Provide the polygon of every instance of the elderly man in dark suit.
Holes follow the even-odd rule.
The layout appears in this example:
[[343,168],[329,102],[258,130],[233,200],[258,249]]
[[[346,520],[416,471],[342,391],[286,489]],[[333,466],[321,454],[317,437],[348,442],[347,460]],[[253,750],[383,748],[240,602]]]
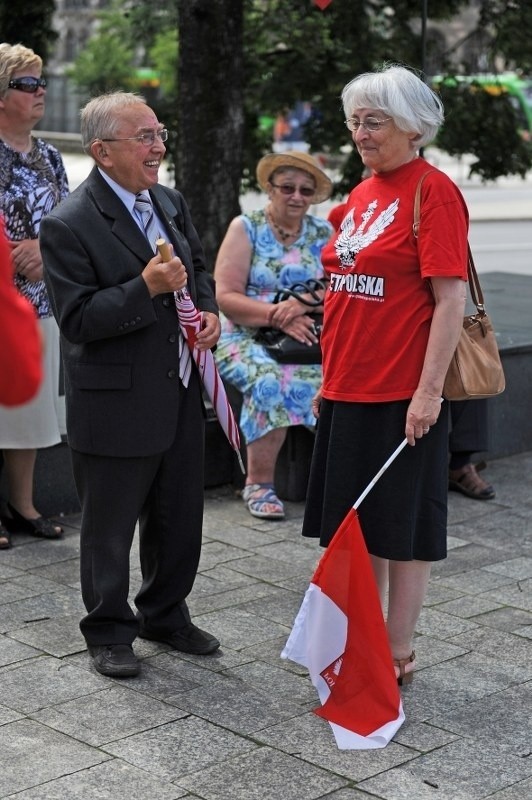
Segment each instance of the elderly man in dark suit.
[[[199,375],[194,365],[187,381],[183,366],[189,355],[179,327],[173,293],[186,287],[202,315],[202,329],[196,338],[199,350],[212,349],[221,333],[213,280],[205,268],[202,248],[181,193],[156,185],[168,133],[140,95],[117,92],[92,99],[81,112],[82,141],[96,164],[86,181],[43,221],[40,238],[47,286],[61,332],[67,409],[67,428],[76,485],[82,508],[81,535],[81,587],[87,614],[79,624],[96,669],[105,676],[128,677],[139,673],[139,664],[131,646],[136,636],[162,642],[181,652],[206,655],[219,648],[219,640],[192,624],[185,599],[193,587],[200,555],[203,512],[204,414]],[[136,615],[128,603],[130,549],[138,520],[142,584],[135,599]],[[174,256],[167,262],[155,253],[155,240],[161,237],[172,243]]]

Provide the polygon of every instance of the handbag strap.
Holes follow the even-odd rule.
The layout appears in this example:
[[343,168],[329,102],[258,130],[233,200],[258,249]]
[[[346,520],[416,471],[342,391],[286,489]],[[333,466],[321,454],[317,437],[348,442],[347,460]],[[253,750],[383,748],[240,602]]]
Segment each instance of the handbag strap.
[[[275,296],[273,302],[277,303],[290,297],[293,297],[303,304],[310,307],[316,307],[323,304],[323,299],[318,295],[318,291],[325,289],[325,283],[321,280],[312,278],[306,281],[295,282],[292,286],[279,290]],[[306,298],[301,295],[310,293],[311,299]]]
[[[482,317],[486,315],[483,292],[480,283],[469,242],[467,243],[468,255],[468,280],[471,296],[479,314]],[[434,170],[424,173],[420,178],[416,190],[414,201],[414,216],[412,229],[415,240],[418,240],[419,229],[421,218],[421,192],[423,181]]]

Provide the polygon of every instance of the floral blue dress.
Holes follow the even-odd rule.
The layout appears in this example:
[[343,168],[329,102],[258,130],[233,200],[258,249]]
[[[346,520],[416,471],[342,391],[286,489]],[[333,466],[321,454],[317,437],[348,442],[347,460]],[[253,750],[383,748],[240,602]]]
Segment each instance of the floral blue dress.
[[[315,422],[310,403],[321,382],[321,365],[292,365],[280,364],[269,356],[263,347],[253,340],[256,328],[237,325],[221,314],[222,331],[215,354],[219,371],[224,380],[235,387],[244,396],[239,426],[248,445],[274,429],[296,425],[314,426]],[[299,281],[322,277],[321,250],[331,236],[332,226],[326,220],[310,215],[304,216],[300,235],[295,243],[285,246],[276,239],[265,217],[263,210],[239,217],[244,224],[252,245],[252,257],[246,295],[262,302],[272,302],[277,291]]]
[[[67,177],[63,162],[58,150],[52,145],[40,139],[32,139],[32,150],[28,154],[16,151],[0,140],[0,213],[4,216],[6,232],[10,240],[37,239],[41,221],[69,192]],[[30,282],[23,276],[16,274],[13,280],[20,293],[32,303],[39,318],[50,318],[52,314],[44,280]]]

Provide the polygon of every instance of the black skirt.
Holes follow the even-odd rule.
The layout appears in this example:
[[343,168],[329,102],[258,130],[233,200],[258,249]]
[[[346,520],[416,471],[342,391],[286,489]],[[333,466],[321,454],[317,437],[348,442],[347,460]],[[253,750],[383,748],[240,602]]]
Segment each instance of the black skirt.
[[[402,561],[414,560],[435,561],[446,558],[448,471],[448,408],[444,401],[437,423],[413,447],[406,445],[361,503],[358,514],[369,553],[380,558]],[[346,514],[398,445],[403,441],[408,401],[372,404],[322,400],[308,487],[302,536],[319,538],[321,546],[327,546]]]

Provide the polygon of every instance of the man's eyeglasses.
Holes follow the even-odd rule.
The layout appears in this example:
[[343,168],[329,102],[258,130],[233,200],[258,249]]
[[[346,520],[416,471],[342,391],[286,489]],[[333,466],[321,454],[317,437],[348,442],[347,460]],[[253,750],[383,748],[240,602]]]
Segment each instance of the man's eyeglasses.
[[148,131],[131,137],[115,138],[104,138],[100,141],[107,142],[130,141],[137,141],[144,146],[152,146],[154,143],[156,138],[159,138],[163,142],[167,141],[169,133],[167,129],[165,128],[158,131]]
[[47,84],[47,80],[43,78],[38,78],[31,76],[25,76],[23,77],[15,78],[9,81],[8,88],[18,90],[27,93],[35,93],[40,88],[46,88]]
[[314,188],[306,187],[297,187],[293,184],[280,184],[270,183],[274,188],[278,188],[282,194],[287,195],[291,195],[298,191],[304,197],[311,197],[315,195],[316,191]]
[[348,129],[352,132],[357,132],[361,126],[368,131],[375,132],[379,130],[386,122],[391,120],[392,118],[379,119],[375,117],[368,117],[363,121],[351,118],[344,121]]

